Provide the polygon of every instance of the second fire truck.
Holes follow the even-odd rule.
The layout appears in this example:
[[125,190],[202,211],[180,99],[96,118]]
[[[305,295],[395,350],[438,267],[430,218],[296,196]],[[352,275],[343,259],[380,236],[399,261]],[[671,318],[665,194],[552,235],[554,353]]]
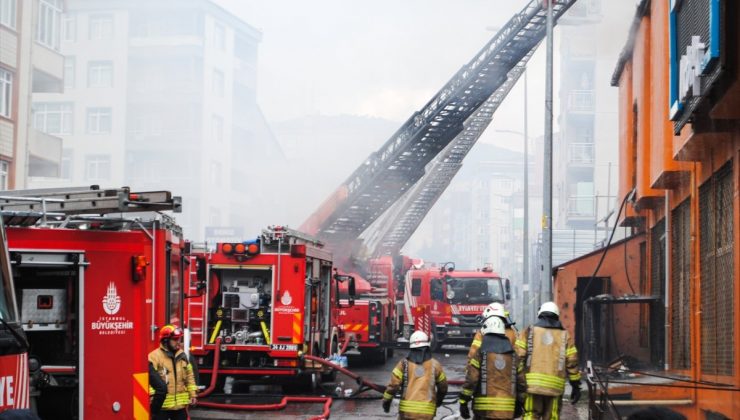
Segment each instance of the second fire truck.
[[[217,375],[218,388],[236,379],[250,379],[316,386],[323,376],[332,373],[321,365],[306,359],[306,355],[328,358],[340,348],[340,331],[336,326],[336,311],[352,306],[355,293],[354,277],[336,274],[331,255],[318,240],[286,227],[274,226],[266,229],[255,240],[235,243],[218,243],[214,250],[193,247],[190,253],[191,281],[187,298],[188,326],[191,333],[190,348],[197,361],[202,383],[210,383],[212,375]],[[338,300],[340,283],[346,283],[349,298],[344,304]],[[214,363],[218,352],[220,363]]]

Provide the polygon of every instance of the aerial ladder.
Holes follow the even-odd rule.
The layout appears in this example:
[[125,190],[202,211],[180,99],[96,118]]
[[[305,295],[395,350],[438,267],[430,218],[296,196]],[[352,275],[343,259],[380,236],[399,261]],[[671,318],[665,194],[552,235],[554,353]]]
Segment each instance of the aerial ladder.
[[[413,233],[460,168],[463,160],[490,122],[496,110],[523,72],[527,62],[545,35],[547,8],[543,0],[531,0],[523,9],[512,17],[484,47],[447,82],[422,109],[414,113],[384,144],[379,150],[371,154],[303,224],[301,230],[319,237],[332,249],[338,261],[391,253],[399,250]],[[576,0],[553,1],[553,17],[556,22]]]

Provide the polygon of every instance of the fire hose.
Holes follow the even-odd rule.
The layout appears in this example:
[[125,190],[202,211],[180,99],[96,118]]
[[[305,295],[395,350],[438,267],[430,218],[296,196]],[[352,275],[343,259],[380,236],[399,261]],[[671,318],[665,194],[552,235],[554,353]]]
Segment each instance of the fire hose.
[[214,353],[214,361],[209,386],[197,395],[198,398],[203,398],[211,394],[216,388],[218,368],[220,364],[220,357],[221,337],[216,339],[216,349]]
[[202,407],[222,409],[265,411],[281,410],[286,407],[288,403],[323,403],[323,412],[318,416],[311,417],[311,420],[321,420],[329,418],[330,414],[330,408],[333,402],[332,397],[310,397],[286,396],[281,399],[280,403],[272,404],[234,404],[207,402],[198,402],[198,406]]

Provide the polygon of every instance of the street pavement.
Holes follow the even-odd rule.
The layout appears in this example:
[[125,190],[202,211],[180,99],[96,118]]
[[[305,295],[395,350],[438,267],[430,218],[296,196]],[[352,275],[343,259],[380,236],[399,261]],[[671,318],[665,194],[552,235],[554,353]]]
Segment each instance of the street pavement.
[[[374,391],[367,391],[358,395],[340,399],[335,397],[331,409],[331,419],[356,419],[360,417],[370,419],[392,419],[397,417],[399,400],[395,399],[390,413],[384,413],[381,406],[380,394]],[[254,412],[201,409],[191,410],[191,419],[221,419],[225,420],[238,419],[305,419],[322,414],[322,404],[290,404],[283,410]],[[389,381],[390,372],[398,361],[406,355],[406,350],[396,350],[394,356],[384,365],[376,365],[355,359],[350,359],[350,370],[373,382],[384,385]],[[442,352],[435,353],[434,357],[441,362],[448,378],[452,380],[463,380],[467,349],[461,346],[444,347]],[[271,403],[279,402],[282,394],[278,387],[264,387],[260,390],[253,390],[248,394],[225,396],[214,396],[213,399],[244,404]],[[461,387],[452,385],[444,405],[438,409],[436,419],[458,419],[457,393]],[[561,419],[587,419],[587,413],[587,394],[584,385],[582,402],[575,407],[564,401]],[[344,390],[351,389],[355,393],[358,387],[354,380],[340,374],[337,378],[337,383],[325,386],[325,392],[315,394],[332,396],[338,385]],[[247,392],[237,385],[234,392]]]

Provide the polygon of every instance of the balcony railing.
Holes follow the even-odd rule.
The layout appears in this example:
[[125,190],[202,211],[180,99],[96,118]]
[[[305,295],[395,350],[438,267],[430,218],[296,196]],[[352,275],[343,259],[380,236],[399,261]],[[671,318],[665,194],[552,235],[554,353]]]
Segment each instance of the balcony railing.
[[568,217],[594,217],[596,209],[595,208],[595,204],[596,202],[594,196],[572,196],[568,198]]
[[577,165],[588,165],[594,163],[595,155],[595,148],[593,143],[570,143],[568,149],[568,159],[569,163]]
[[568,110],[572,112],[592,112],[594,109],[595,100],[594,99],[594,90],[571,90],[568,95]]

